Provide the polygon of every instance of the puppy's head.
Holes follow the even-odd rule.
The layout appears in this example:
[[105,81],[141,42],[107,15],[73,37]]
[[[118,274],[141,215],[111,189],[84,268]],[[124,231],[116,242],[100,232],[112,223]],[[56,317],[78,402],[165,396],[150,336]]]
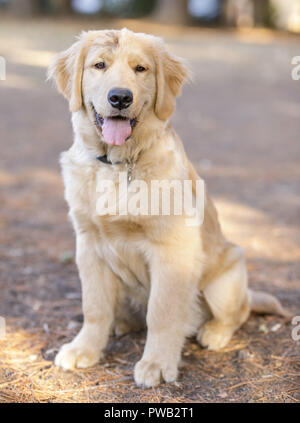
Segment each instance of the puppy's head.
[[159,38],[144,34],[137,34],[123,28],[123,30],[91,31],[82,33],[77,42],[57,56],[49,69],[49,77],[54,79],[60,92],[68,99],[71,112],[83,111],[94,125],[101,140],[109,144],[121,146],[134,135],[136,128],[142,125],[147,125],[147,118],[151,115],[162,121],[167,120],[174,111],[176,98],[179,94],[183,83],[187,77],[187,70],[180,59],[171,55],[167,50],[164,44]]

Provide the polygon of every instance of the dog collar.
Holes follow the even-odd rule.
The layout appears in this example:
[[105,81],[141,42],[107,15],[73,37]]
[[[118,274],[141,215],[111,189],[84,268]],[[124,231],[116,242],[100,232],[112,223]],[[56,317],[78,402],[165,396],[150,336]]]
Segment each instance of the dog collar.
[[98,160],[102,162],[103,163],[112,165],[113,164],[121,164],[124,162],[118,161],[113,163],[109,160],[108,159],[106,154],[102,156],[98,156],[97,159]]
[[127,177],[128,183],[130,183],[132,179],[132,172],[135,166],[135,163],[132,161],[128,161],[127,159],[124,163],[123,161],[112,162],[108,159],[106,154],[102,156],[98,156],[97,159],[98,160],[105,164],[113,165],[120,164],[125,164],[125,166],[127,170]]

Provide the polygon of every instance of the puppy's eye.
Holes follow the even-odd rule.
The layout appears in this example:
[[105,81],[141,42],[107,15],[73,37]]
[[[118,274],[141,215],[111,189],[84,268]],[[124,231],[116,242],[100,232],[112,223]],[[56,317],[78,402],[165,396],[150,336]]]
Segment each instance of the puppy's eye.
[[137,65],[135,69],[137,73],[138,72],[142,72],[146,71],[146,68],[140,65]]
[[94,65],[96,67],[94,68],[100,69],[104,69],[106,67],[105,62],[99,62]]

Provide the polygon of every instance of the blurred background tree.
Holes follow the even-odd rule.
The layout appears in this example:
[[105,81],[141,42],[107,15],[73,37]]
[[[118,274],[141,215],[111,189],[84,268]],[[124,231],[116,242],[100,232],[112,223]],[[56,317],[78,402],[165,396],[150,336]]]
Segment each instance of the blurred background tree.
[[75,13],[80,14],[93,15],[101,17],[138,18],[145,17],[160,22],[171,24],[211,24],[244,27],[262,26],[271,27],[300,33],[300,0],[21,0],[0,0],[0,5],[9,13],[21,16],[30,16],[38,14],[51,14],[62,15]]

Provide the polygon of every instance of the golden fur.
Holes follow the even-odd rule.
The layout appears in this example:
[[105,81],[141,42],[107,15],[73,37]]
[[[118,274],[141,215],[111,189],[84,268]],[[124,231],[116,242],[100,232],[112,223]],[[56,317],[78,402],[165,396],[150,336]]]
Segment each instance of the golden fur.
[[[206,192],[204,222],[198,229],[185,225],[185,216],[99,216],[96,211],[97,193],[97,180],[105,178],[117,182],[119,172],[124,170],[124,160],[134,160],[133,178],[149,182],[154,179],[180,180],[191,179],[194,184],[199,177],[186,155],[182,143],[168,122],[175,109],[175,101],[188,74],[182,61],[169,53],[161,40],[149,35],[137,34],[124,29],[120,31],[92,31],[82,34],[76,43],[58,55],[49,70],[49,76],[55,80],[59,90],[69,101],[74,131],[74,145],[61,156],[66,199],[69,205],[71,218],[76,234],[76,259],[82,284],[84,323],[82,329],[72,342],[63,346],[56,358],[56,364],[65,369],[91,366],[98,362],[105,347],[112,327],[119,334],[147,325],[147,339],[143,356],[136,365],[134,374],[137,385],[146,387],[155,386],[162,380],[168,382],[176,380],[183,343],[186,337],[195,334],[200,344],[213,350],[218,350],[227,344],[235,330],[243,324],[249,315],[250,308],[284,313],[278,301],[266,294],[253,294],[248,290],[246,266],[242,249],[226,241],[221,231],[214,205]],[[108,116],[111,108],[107,100],[107,91],[116,86],[130,88],[135,100],[128,110],[130,117],[137,117],[138,121],[130,139],[122,146],[109,145],[104,142],[100,130],[96,126],[92,104],[101,116]],[[113,163],[121,160],[121,164],[109,165],[98,162],[95,157],[106,154]],[[95,69],[94,64],[101,59],[107,63],[106,71]],[[133,72],[137,65],[143,65],[148,71],[141,73]]]

